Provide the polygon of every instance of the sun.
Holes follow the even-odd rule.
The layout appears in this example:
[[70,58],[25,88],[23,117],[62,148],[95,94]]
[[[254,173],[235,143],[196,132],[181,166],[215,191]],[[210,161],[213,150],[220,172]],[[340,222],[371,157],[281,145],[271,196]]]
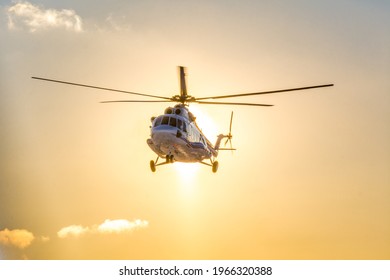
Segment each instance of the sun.
[[[205,136],[213,143],[216,141],[217,131],[217,127],[215,123],[211,117],[197,106],[195,105],[191,105],[190,111],[195,115],[197,124],[202,131]],[[190,186],[195,186],[199,171],[202,167],[202,164],[196,163],[189,163],[175,162],[174,166],[180,180],[184,182],[188,189],[192,187]]]
[[177,175],[178,181],[181,187],[179,188],[182,190],[182,194],[186,197],[192,195],[196,188],[198,175],[200,168],[201,167],[199,163],[191,163],[175,162],[173,165],[175,169],[175,171]]
[[[196,105],[192,104],[190,110],[196,118],[196,122],[204,135],[213,143],[216,141],[217,133],[218,130],[216,125],[212,118],[200,108]],[[184,178],[188,181],[189,179],[194,180],[199,170],[201,165],[198,163],[175,163],[175,167],[178,173],[180,173],[180,177]]]
[[196,122],[203,133],[211,143],[215,143],[218,134],[218,130],[217,126],[211,117],[198,106],[194,104],[191,104],[190,110],[194,115],[196,118]]
[[174,165],[175,168],[180,177],[186,180],[186,181],[190,181],[194,179],[195,178],[200,166],[199,165],[198,163],[191,163],[175,162]]

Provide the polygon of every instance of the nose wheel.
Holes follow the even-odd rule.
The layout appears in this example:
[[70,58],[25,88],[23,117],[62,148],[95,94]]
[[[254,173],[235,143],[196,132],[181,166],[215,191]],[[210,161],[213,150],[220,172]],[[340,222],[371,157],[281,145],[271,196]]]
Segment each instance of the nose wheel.
[[172,155],[167,155],[166,158],[166,163],[173,163],[174,161],[174,156]]

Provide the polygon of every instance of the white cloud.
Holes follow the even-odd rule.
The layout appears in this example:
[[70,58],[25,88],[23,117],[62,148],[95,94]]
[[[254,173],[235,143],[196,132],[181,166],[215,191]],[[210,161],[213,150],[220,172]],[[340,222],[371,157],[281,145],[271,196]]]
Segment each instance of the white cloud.
[[89,231],[89,229],[88,227],[84,227],[80,225],[73,225],[62,228],[60,231],[57,232],[58,237],[63,238],[70,237],[68,236],[77,237],[81,235],[84,234]]
[[7,9],[8,21],[8,28],[11,30],[27,28],[30,32],[35,32],[39,30],[44,30],[56,28],[63,28],[70,31],[79,32],[83,31],[81,17],[76,14],[75,11],[65,9],[61,10],[49,9],[45,9],[25,1],[18,1]]
[[94,225],[91,227],[86,227],[79,225],[73,225],[62,228],[61,230],[57,232],[57,236],[61,238],[72,237],[77,237],[81,235],[89,233],[90,234],[97,234],[128,233],[134,230],[144,228],[148,226],[150,222],[143,220],[137,219],[133,221],[123,219],[119,219],[115,220],[106,219],[104,222],[98,225]]
[[35,238],[33,234],[27,230],[21,229],[10,230],[6,228],[6,229],[0,231],[0,244],[17,247],[22,249],[29,246]]
[[122,219],[116,220],[111,220],[107,219],[101,224],[97,227],[97,231],[100,233],[114,233],[129,232],[135,229],[143,228],[148,226],[148,222],[147,221],[143,221],[138,219],[134,221],[130,221]]

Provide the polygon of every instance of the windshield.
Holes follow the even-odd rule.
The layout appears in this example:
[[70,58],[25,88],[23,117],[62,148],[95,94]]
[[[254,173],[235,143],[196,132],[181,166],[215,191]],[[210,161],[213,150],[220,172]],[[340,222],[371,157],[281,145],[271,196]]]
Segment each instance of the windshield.
[[155,127],[162,125],[168,125],[174,127],[176,127],[186,132],[187,130],[185,121],[182,120],[178,118],[171,116],[173,117],[165,116],[161,116],[157,118],[156,118],[153,125]]

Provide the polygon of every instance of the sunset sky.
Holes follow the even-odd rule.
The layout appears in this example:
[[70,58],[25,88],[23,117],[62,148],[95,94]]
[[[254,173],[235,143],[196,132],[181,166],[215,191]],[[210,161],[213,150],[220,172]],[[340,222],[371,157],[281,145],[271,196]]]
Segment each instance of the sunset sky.
[[[381,0],[279,1],[126,1],[122,0],[86,1],[1,1],[0,9],[0,259],[390,259],[390,1]],[[209,139],[214,142],[217,134],[228,132],[230,113],[234,109],[233,144],[237,151],[220,153],[218,173],[213,174],[210,167],[198,164],[176,164],[159,167],[155,174],[149,170],[149,161],[157,157],[146,144],[149,133],[150,117],[162,114],[167,104],[103,104],[99,101],[121,99],[142,99],[128,95],[31,80],[31,75],[170,97],[179,93],[177,65],[188,66],[188,92],[196,97],[242,93],[334,83],[334,87],[229,100],[230,101],[274,104],[274,107],[190,106]]]

